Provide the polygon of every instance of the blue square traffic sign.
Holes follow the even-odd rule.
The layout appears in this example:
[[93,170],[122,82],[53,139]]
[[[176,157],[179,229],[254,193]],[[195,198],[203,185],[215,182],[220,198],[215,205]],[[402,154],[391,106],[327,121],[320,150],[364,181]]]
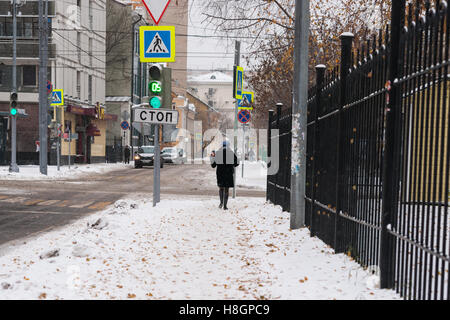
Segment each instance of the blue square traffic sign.
[[141,62],[175,62],[175,28],[172,26],[163,26],[159,27],[151,26],[142,26],[140,29],[140,54]]
[[64,96],[63,89],[55,89],[52,91],[51,98],[51,106],[57,106],[64,105]]

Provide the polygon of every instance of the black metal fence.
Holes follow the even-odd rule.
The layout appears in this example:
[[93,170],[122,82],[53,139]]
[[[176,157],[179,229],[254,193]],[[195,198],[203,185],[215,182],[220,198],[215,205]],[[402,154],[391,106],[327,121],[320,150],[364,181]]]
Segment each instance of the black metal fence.
[[449,35],[449,10],[446,1],[424,2],[418,1],[406,9],[404,0],[392,2],[392,20],[390,26],[355,51],[352,47],[353,35],[347,34],[341,35],[341,65],[328,73],[323,65],[316,66],[316,86],[310,89],[308,102],[306,204],[306,223],[313,236],[317,236],[339,252],[348,254],[364,266],[379,266],[382,288],[395,288],[405,299],[450,299],[449,273],[450,261],[450,227],[449,190],[450,176]]
[[[268,169],[269,173],[274,170],[275,174],[269,174],[267,177],[267,199],[273,203],[282,206],[284,211],[290,211],[290,204],[291,154],[291,135],[292,121],[291,108],[283,108],[283,105],[279,104],[276,107],[277,109],[276,116],[273,111],[269,111],[268,150]],[[276,151],[272,153],[275,148],[271,146],[276,146]]]

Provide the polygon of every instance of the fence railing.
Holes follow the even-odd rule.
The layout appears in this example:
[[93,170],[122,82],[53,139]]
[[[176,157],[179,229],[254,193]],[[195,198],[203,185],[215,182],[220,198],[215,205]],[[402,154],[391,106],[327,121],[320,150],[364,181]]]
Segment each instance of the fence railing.
[[341,36],[341,64],[329,73],[323,64],[316,67],[316,86],[310,89],[308,104],[306,196],[305,221],[313,236],[317,236],[334,248],[336,253],[347,253],[365,267],[378,266],[382,288],[395,288],[405,299],[450,299],[449,272],[450,258],[450,147],[449,10],[446,1],[424,2],[418,1],[406,9],[404,0],[392,2],[392,14],[390,26],[366,42],[364,46],[356,50],[352,49],[353,35],[346,33]]
[[[274,174],[268,174],[267,179],[267,199],[273,203],[281,206],[285,212],[290,210],[290,187],[291,172],[290,168],[291,160],[291,133],[292,123],[291,108],[283,108],[283,104],[278,104],[276,107],[277,111],[275,116],[274,111],[269,111],[268,150],[267,160],[268,164],[268,172],[275,171],[277,172]],[[272,154],[274,144],[277,144],[278,155]],[[277,170],[273,170],[275,165],[279,169]],[[275,164],[274,161],[278,162]]]

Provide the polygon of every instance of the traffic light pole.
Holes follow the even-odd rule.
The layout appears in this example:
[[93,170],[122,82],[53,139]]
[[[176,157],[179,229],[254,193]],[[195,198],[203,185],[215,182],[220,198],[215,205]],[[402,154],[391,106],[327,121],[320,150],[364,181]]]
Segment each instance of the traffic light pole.
[[[13,0],[12,16],[13,20],[13,55],[12,78],[12,83],[11,90],[13,94],[17,92],[17,51],[16,45],[17,39],[17,7],[16,0]],[[16,125],[17,115],[11,115],[11,161],[9,169],[10,172],[19,172],[19,168],[17,165],[17,132]]]
[[131,60],[131,73],[130,79],[131,83],[130,102],[130,141],[129,141],[131,149],[131,156],[134,156],[133,133],[133,120],[134,122],[133,115],[134,95],[134,73],[135,63],[134,65],[135,59],[135,49],[136,43],[135,38],[136,24],[137,24],[142,20],[143,16],[139,14],[139,18],[138,20],[133,22],[132,25],[132,33]]
[[160,153],[159,136],[160,125],[155,125],[154,142],[154,172],[153,199],[153,207],[155,207],[157,203],[161,202],[160,201],[160,165],[161,161],[160,157],[161,151]]
[[[237,154],[237,145],[238,143],[237,138],[238,118],[237,120],[238,108],[238,102],[236,98],[235,106],[235,110],[234,129],[234,152],[236,156]],[[240,41],[236,41],[235,44],[235,66],[239,66],[240,62]],[[232,193],[233,200],[236,196],[236,171],[238,170],[234,170],[234,178],[233,176],[234,181],[233,194]]]

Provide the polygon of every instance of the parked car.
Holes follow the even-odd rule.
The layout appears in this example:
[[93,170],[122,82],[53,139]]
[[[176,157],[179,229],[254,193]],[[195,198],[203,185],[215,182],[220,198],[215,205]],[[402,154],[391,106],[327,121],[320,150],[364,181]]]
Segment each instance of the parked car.
[[184,156],[184,151],[175,147],[167,147],[162,149],[162,157],[166,163],[183,164],[187,163],[187,158],[185,154]]
[[[153,166],[154,164],[154,146],[142,146],[140,147],[139,147],[137,152],[135,152],[134,156],[135,168],[141,168],[144,166]],[[164,164],[164,160],[161,156],[160,167],[163,168]]]

